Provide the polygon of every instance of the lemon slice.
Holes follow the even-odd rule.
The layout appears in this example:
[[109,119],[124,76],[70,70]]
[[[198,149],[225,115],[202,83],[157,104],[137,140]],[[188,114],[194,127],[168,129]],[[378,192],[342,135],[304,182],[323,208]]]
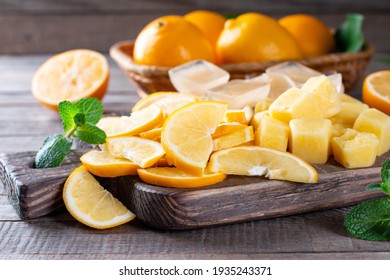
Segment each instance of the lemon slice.
[[168,187],[181,188],[195,188],[207,186],[223,181],[228,175],[221,173],[211,173],[206,170],[204,176],[195,176],[174,167],[154,167],[156,168],[140,169],[138,171],[139,177],[145,182],[151,184]]
[[264,176],[270,179],[274,179],[308,183],[315,183],[318,179],[318,175],[315,169],[305,161],[289,153],[279,151],[272,149],[253,146],[241,146],[219,151],[212,154],[209,162],[208,169],[212,172],[220,172],[228,174],[254,176]]
[[161,139],[161,137],[162,127],[158,127],[145,132],[140,133],[139,137],[140,136],[142,138],[156,141],[160,141]]
[[223,121],[228,123],[231,122],[237,122],[246,125],[250,122],[253,116],[253,110],[250,106],[246,106],[242,109],[228,109],[225,113],[224,118],[223,116]]
[[84,166],[81,166],[74,170],[68,178],[65,183],[63,191],[63,199],[66,207],[70,214],[77,220],[85,225],[98,229],[103,229],[110,228],[121,225],[130,221],[135,218],[135,215],[126,208],[120,201],[113,197],[111,193],[104,189],[92,175],[88,172]]
[[221,150],[240,145],[248,142],[254,140],[254,136],[253,127],[251,126],[245,126],[245,127],[232,132],[221,136],[217,138],[213,139],[214,151],[217,151]]
[[173,97],[178,95],[180,93],[176,92],[155,92],[148,95],[141,99],[133,106],[132,111],[133,112],[138,111],[142,109],[144,109],[155,103],[157,101],[164,98],[169,97]]
[[228,123],[222,123],[218,125],[215,131],[212,135],[212,138],[215,139],[227,134],[240,130],[244,129],[248,126],[237,122],[230,122]]
[[113,157],[118,158],[125,158],[131,161],[137,165],[142,168],[146,168],[152,166],[158,162],[161,157],[165,154],[165,152],[160,143],[150,140],[137,137],[128,137],[107,138],[107,148],[109,152]]
[[185,106],[177,110],[168,117],[165,122],[162,130],[161,141],[165,151],[168,162],[173,164],[180,169],[188,173],[198,176],[203,175],[203,171],[206,166],[213,149],[212,135],[216,128],[223,118],[228,106],[226,103],[210,101],[198,101]]
[[114,177],[130,175],[136,175],[139,166],[129,160],[125,159],[121,159],[112,157],[107,151],[102,151],[92,150],[81,156],[80,160],[84,166],[88,171],[94,175],[102,177]]
[[153,105],[146,108],[132,113],[131,116],[111,117],[107,117],[103,118],[98,122],[97,126],[104,131],[108,137],[126,136],[135,135],[152,129],[156,127],[161,124],[164,119],[164,114],[158,106]]

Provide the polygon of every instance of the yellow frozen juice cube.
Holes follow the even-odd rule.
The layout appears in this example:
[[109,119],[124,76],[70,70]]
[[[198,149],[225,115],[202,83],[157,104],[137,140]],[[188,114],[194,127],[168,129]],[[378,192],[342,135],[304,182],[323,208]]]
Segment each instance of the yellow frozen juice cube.
[[343,93],[342,92],[339,96],[340,102],[357,103],[362,103],[361,101],[347,94]]
[[330,152],[330,141],[332,134],[332,125],[330,120],[317,118],[303,118],[301,119],[297,119],[291,120],[289,124],[290,128],[290,133],[289,146],[290,152],[312,164],[323,164],[327,162]]
[[339,95],[335,87],[328,77],[324,75],[309,78],[301,88],[302,90],[315,97],[319,103],[320,107],[325,118],[331,117],[337,114],[341,109]]
[[345,133],[339,137],[335,137],[331,140],[333,153],[335,160],[345,167],[348,168],[356,168],[367,167],[373,165],[375,161],[377,153],[379,142],[377,138],[374,133],[359,132],[355,130],[351,129],[347,129]]
[[341,103],[341,111],[335,115],[332,119],[333,124],[334,123],[342,123],[347,124],[353,126],[355,121],[362,111],[369,108],[366,104],[362,103],[342,102]]
[[270,105],[269,110],[271,117],[278,119],[287,123],[292,119],[301,118],[322,118],[323,116],[320,106],[316,98],[312,94],[308,94],[297,88],[291,88],[282,94]]
[[346,132],[347,128],[352,128],[352,126],[344,123],[332,123],[332,137],[338,137],[342,135]]
[[353,129],[354,129],[360,132],[367,132],[375,134],[379,140],[378,155],[379,156],[385,153],[390,150],[390,116],[374,108],[370,108],[365,110],[359,115],[354,124]]
[[286,151],[287,149],[289,134],[289,129],[288,125],[283,122],[268,116],[264,116],[261,121],[260,125],[255,132],[255,145],[262,147],[270,148],[281,151]]
[[271,104],[273,103],[274,99],[266,97],[262,98],[261,97],[257,103],[256,102],[254,113],[256,113],[268,110]]
[[255,130],[259,127],[262,119],[266,116],[270,116],[268,110],[264,111],[255,113],[252,119],[250,124],[252,125]]

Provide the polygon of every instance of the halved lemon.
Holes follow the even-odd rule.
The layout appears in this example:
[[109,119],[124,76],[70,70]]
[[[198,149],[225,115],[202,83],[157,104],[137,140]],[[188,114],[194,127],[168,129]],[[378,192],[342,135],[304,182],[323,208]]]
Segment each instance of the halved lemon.
[[164,156],[165,152],[160,143],[152,140],[129,136],[130,137],[124,137],[108,138],[106,144],[108,152],[115,158],[125,158],[131,161],[140,167],[145,168],[150,167],[157,163],[162,156]]
[[226,103],[211,101],[198,101],[185,106],[177,110],[167,118],[162,129],[161,142],[164,148],[168,162],[173,164],[180,169],[188,173],[198,176],[202,176],[210,156],[213,150],[213,143],[211,135],[214,133],[216,128],[223,118],[228,106]]
[[94,175],[102,177],[114,177],[130,175],[137,175],[137,170],[139,166],[129,160],[125,159],[115,158],[106,151],[91,150],[79,158],[85,168]]
[[100,120],[97,125],[102,130],[106,133],[107,137],[128,136],[132,135],[136,135],[154,128],[161,124],[164,119],[164,114],[158,106],[153,105],[146,108],[132,113],[131,116],[111,117],[105,117]]
[[390,115],[390,70],[382,70],[384,71],[379,71],[371,74],[366,77],[363,84],[362,95],[363,102],[369,106],[377,109],[389,115]]
[[195,188],[207,186],[223,181],[227,176],[226,174],[222,173],[213,173],[206,171],[203,176],[195,176],[177,168],[173,167],[154,167],[156,168],[140,169],[138,170],[138,174],[141,179],[145,182],[151,184],[167,187],[182,188]]
[[270,179],[274,179],[308,183],[316,183],[318,179],[318,175],[315,169],[308,163],[296,156],[290,153],[278,151],[273,149],[253,146],[242,146],[240,147],[235,147],[213,153],[211,156],[208,168],[211,172],[220,172],[228,174],[252,176],[264,176]]
[[93,97],[102,99],[106,92],[109,80],[109,65],[106,58],[101,54],[92,50],[82,49],[77,49],[64,52],[56,55],[48,59],[35,73],[32,80],[32,94],[40,103],[52,109],[57,110],[58,103],[64,100],[74,102],[86,97]]
[[84,166],[80,166],[71,173],[65,183],[63,191],[63,199],[66,207],[70,214],[77,220],[85,225],[98,229],[103,229],[110,228],[121,225],[130,221],[135,218],[135,215],[131,212],[118,200],[109,192],[103,188],[95,178],[88,172]]

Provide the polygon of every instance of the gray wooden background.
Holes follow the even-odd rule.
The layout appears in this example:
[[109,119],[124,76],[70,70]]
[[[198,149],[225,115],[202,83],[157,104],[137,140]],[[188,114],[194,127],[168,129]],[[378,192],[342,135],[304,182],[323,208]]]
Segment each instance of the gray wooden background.
[[0,0],[0,54],[22,54],[53,53],[75,48],[88,48],[103,52],[107,52],[110,46],[116,42],[128,39],[134,39],[143,26],[152,20],[160,16],[170,14],[177,14],[182,15],[190,11],[198,9],[207,9],[223,13],[240,13],[252,11],[259,12],[278,18],[291,13],[307,13],[315,15],[331,26],[336,27],[342,22],[346,14],[354,12],[365,14],[364,28],[367,41],[374,44],[378,52],[385,53],[390,51],[390,37],[388,31],[390,27],[390,0],[245,0],[227,0],[221,1],[213,0],[181,0],[175,1],[139,0],[135,1],[129,0]]

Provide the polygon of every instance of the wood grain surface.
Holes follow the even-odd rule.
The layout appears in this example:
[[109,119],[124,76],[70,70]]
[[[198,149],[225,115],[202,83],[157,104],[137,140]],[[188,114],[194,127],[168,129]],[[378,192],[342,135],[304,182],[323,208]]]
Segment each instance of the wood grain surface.
[[28,152],[8,154],[0,154],[0,179],[4,186],[11,204],[22,219],[28,219],[41,217],[60,210],[64,210],[64,204],[62,198],[62,191],[65,181],[72,171],[80,165],[80,156],[86,151],[76,150],[72,150],[62,163],[60,167],[41,169],[34,168],[34,161],[36,152]]

